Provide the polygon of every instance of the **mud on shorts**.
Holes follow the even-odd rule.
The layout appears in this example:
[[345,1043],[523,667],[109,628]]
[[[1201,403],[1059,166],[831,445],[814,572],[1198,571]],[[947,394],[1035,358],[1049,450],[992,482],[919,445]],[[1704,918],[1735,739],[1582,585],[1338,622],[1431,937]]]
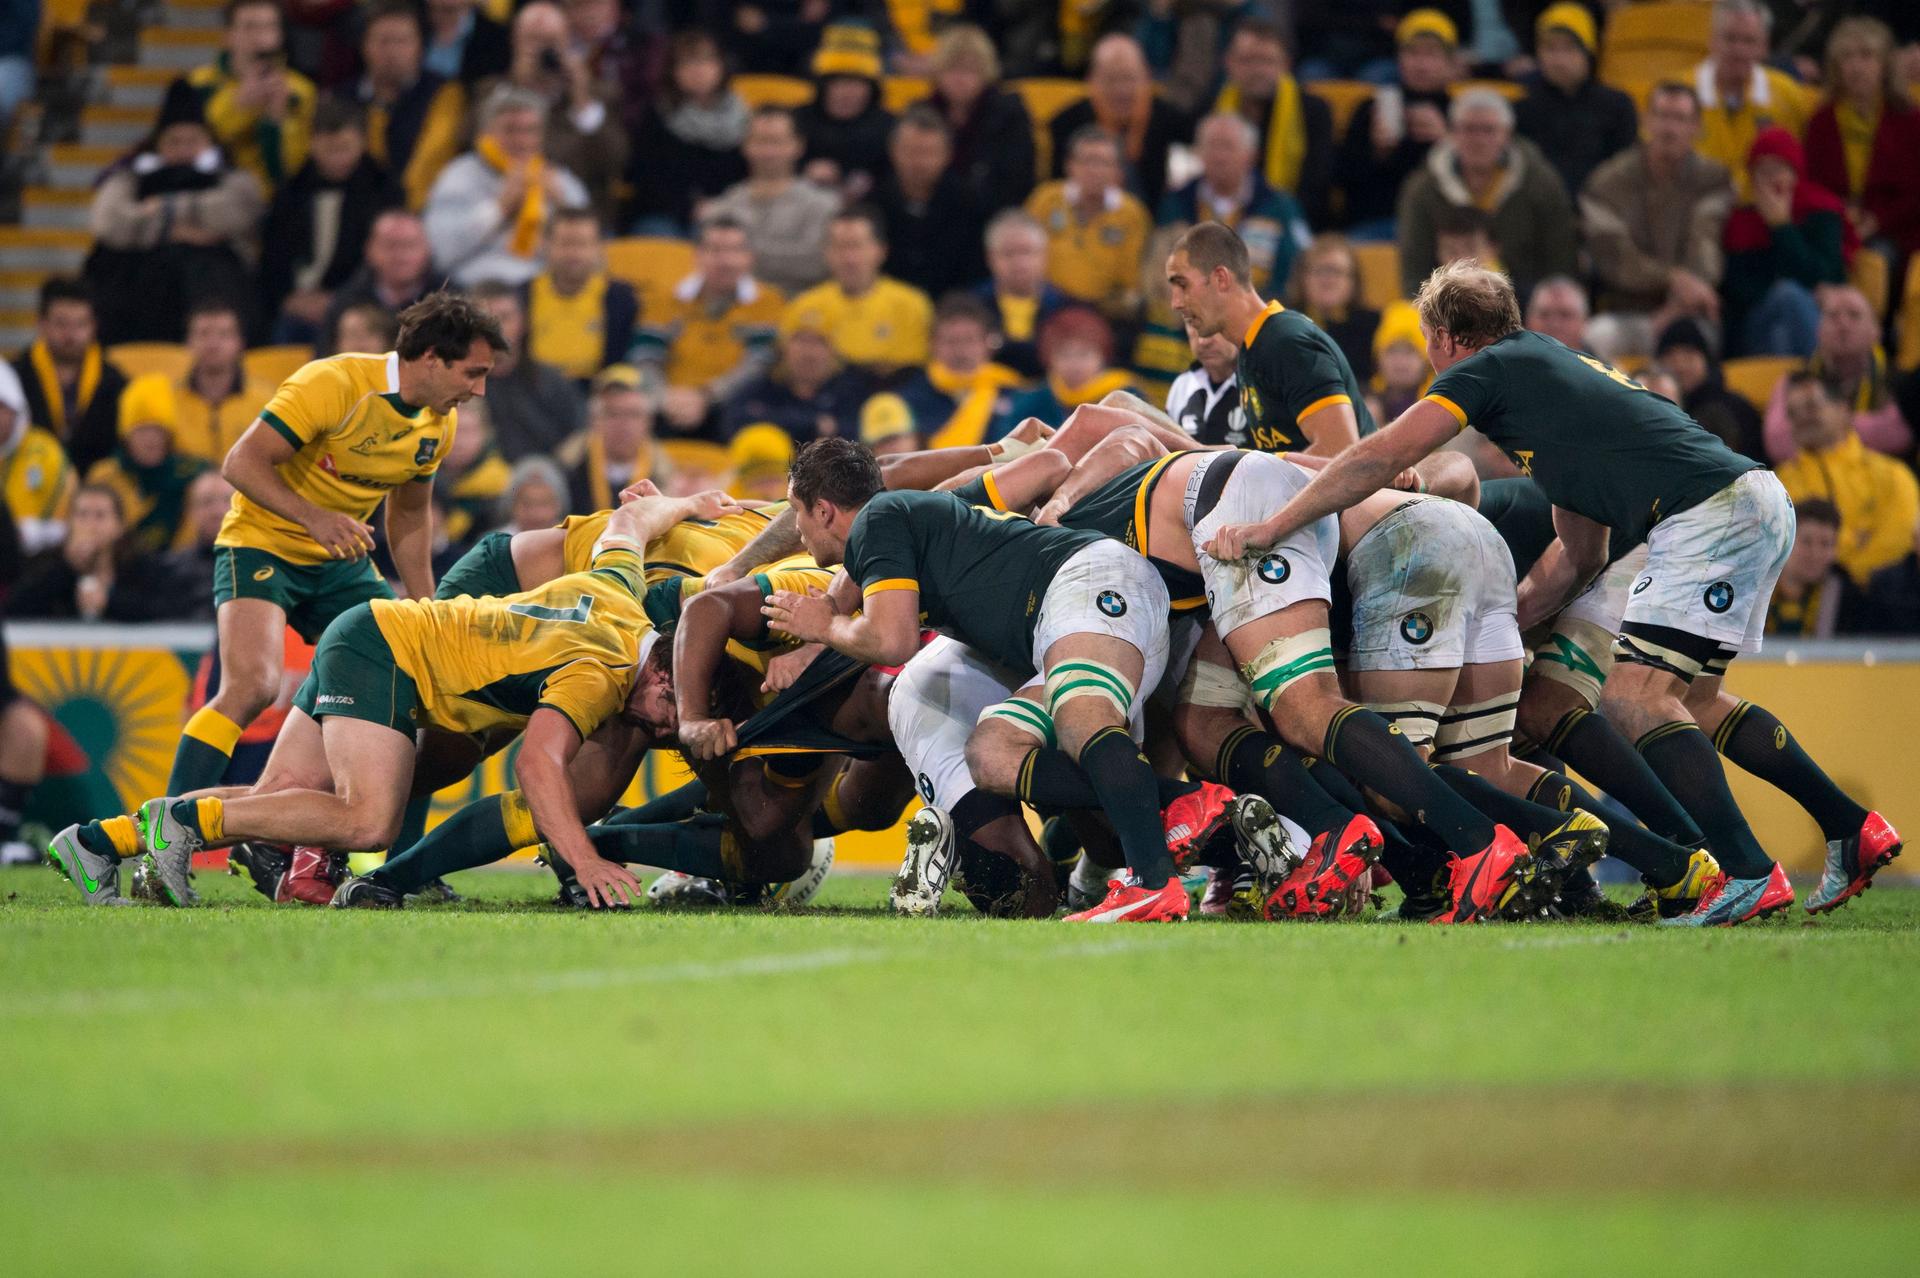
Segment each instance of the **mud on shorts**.
[[1462,503],[1438,498],[1413,497],[1376,523],[1349,552],[1346,575],[1353,602],[1348,668],[1355,671],[1441,670],[1520,659],[1525,651],[1516,620],[1516,576],[1511,554],[1492,524]]
[[1201,457],[1190,473],[1185,495],[1185,515],[1217,634],[1224,638],[1246,624],[1306,599],[1331,600],[1330,569],[1338,554],[1339,536],[1337,516],[1326,516],[1260,554],[1227,564],[1213,558],[1202,548],[1222,525],[1260,522],[1269,517],[1309,483],[1308,473],[1276,456],[1263,453],[1220,452]]

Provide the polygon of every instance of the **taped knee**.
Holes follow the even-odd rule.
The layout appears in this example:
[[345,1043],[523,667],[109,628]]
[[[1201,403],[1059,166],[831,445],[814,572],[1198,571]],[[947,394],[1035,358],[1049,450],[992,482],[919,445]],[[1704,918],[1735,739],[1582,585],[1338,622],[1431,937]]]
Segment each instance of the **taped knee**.
[[1445,706],[1427,701],[1410,700],[1396,702],[1370,703],[1369,708],[1378,714],[1407,741],[1417,748],[1427,748],[1433,746],[1445,712]]
[[1488,700],[1450,709],[1442,717],[1434,740],[1433,763],[1446,763],[1508,746],[1514,735],[1520,694],[1517,690]]
[[989,707],[981,713],[976,723],[983,724],[991,720],[1002,722],[1037,739],[1043,745],[1051,748],[1058,745],[1053,720],[1047,711],[1032,702],[1016,697]]
[[1271,710],[1286,689],[1303,678],[1336,669],[1328,628],[1317,628],[1296,635],[1273,640],[1263,648],[1253,661],[1242,666],[1242,672],[1255,698],[1263,709]]
[[1090,697],[1106,701],[1116,709],[1122,722],[1130,721],[1136,690],[1132,682],[1116,669],[1103,663],[1085,660],[1062,661],[1048,672],[1044,687],[1049,715],[1057,719],[1064,703],[1077,698]]
[[513,789],[502,794],[500,808],[503,827],[510,846],[516,850],[538,844],[540,840],[531,811],[524,794],[520,789]]

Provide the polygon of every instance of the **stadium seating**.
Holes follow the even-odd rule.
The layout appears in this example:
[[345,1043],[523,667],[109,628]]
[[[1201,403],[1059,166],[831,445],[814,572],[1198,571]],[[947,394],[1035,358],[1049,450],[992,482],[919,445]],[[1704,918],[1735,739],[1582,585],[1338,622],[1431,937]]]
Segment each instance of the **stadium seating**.
[[1039,174],[1044,175],[1051,171],[1051,137],[1048,126],[1055,115],[1086,96],[1086,89],[1082,81],[1062,78],[1035,77],[1007,82],[1006,87],[1020,97],[1027,109],[1034,129],[1036,145],[1036,163]]
[[150,373],[158,373],[176,380],[184,377],[191,365],[191,358],[185,346],[173,343],[147,342],[121,343],[108,349],[107,357],[131,378]]
[[605,246],[609,274],[632,285],[639,294],[642,314],[657,313],[680,280],[693,270],[693,248],[689,242],[673,238],[640,236],[614,239]]
[[1898,350],[1896,364],[1905,370],[1920,367],[1920,256],[1910,258],[1897,325]]
[[1702,1],[1634,4],[1611,8],[1601,42],[1600,80],[1628,92],[1637,84],[1649,85],[1663,79],[1688,80],[1694,67],[1706,56],[1712,6]]
[[767,74],[741,74],[733,77],[730,84],[750,110],[769,105],[796,108],[811,102],[814,96],[814,85],[806,79],[788,76]]
[[1890,268],[1885,257],[1874,251],[1863,248],[1856,253],[1850,274],[1850,282],[1865,295],[1876,318],[1884,319],[1888,313],[1890,286]]
[[1370,309],[1379,310],[1400,297],[1400,272],[1397,246],[1393,242],[1353,244],[1352,250],[1360,276],[1360,290],[1362,303]]
[[248,351],[243,358],[245,375],[250,378],[277,385],[313,358],[313,348],[306,345],[275,345],[259,347]]
[[1799,358],[1791,356],[1753,356],[1727,360],[1723,365],[1724,380],[1727,387],[1747,400],[1757,409],[1764,410],[1779,382],[1805,362]]
[[1361,103],[1373,97],[1378,86],[1370,82],[1351,80],[1323,80],[1310,83],[1306,89],[1327,104],[1332,118],[1333,131],[1336,138],[1343,136],[1353,115]]
[[913,76],[888,76],[882,84],[882,104],[890,112],[899,113],[928,96],[932,90],[931,82],[925,78]]

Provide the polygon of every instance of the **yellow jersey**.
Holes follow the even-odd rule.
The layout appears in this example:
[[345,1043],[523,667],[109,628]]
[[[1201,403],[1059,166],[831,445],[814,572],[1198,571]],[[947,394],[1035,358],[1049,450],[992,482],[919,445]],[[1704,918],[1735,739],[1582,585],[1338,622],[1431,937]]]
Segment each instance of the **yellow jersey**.
[[[647,545],[644,570],[648,585],[671,579],[703,576],[731,559],[787,507],[783,502],[724,517],[718,521],[684,520]],[[563,564],[567,572],[578,572],[591,562],[593,547],[607,527],[611,510],[583,516],[571,516],[564,521]]]
[[837,282],[829,281],[800,294],[784,309],[778,330],[783,337],[802,327],[825,333],[836,354],[846,363],[884,369],[924,364],[929,359],[933,308],[925,292],[884,275],[859,297],[848,296]]
[[[763,598],[777,591],[804,593],[811,589],[825,592],[832,580],[833,570],[820,567],[808,554],[798,554],[756,567],[748,577],[755,582]],[[704,576],[671,578],[649,583],[645,597],[645,610],[655,626],[663,630],[678,623],[685,602],[707,589]],[[770,659],[801,645],[796,641],[769,631],[762,639],[747,641],[730,639],[725,647],[728,656],[764,678]],[[778,694],[766,693],[756,695],[756,704],[764,704]]]
[[[309,363],[290,376],[259,415],[297,451],[276,469],[291,490],[318,506],[367,521],[390,490],[408,482],[429,482],[452,445],[457,415],[409,405],[399,397],[398,355],[343,354]],[[263,550],[296,564],[328,562],[330,555],[299,525],[236,493],[214,544]]]
[[1053,181],[1036,188],[1026,203],[1026,212],[1040,222],[1048,235],[1048,278],[1062,293],[1099,307],[1140,289],[1142,253],[1153,222],[1145,207],[1137,198],[1123,191],[1110,191],[1102,212],[1084,223],[1075,212],[1073,196],[1066,181]]
[[[28,425],[22,416],[12,442],[0,450],[0,488],[8,511],[17,523],[47,528],[47,537],[57,544],[61,536],[50,525],[65,519],[77,480],[63,445],[51,431]],[[46,538],[29,538],[33,550],[47,544]]]
[[459,732],[476,732],[501,727],[522,728],[537,708],[553,708],[566,715],[584,739],[622,710],[655,633],[642,605],[641,559],[625,546],[602,550],[588,571],[566,575],[537,589],[503,597],[460,596],[449,600],[374,600],[371,612],[400,669],[415,680],[423,725]]
[[732,372],[750,355],[764,349],[772,342],[786,303],[778,290],[750,278],[742,279],[732,301],[720,310],[703,297],[700,276],[684,278],[656,312],[648,311],[636,341],[663,363],[667,382],[672,386],[705,387]]

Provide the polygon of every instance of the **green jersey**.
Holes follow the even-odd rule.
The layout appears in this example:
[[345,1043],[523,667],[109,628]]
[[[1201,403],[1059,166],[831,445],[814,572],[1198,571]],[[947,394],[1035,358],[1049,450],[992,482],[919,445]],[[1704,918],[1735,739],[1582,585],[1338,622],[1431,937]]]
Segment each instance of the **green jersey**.
[[1116,539],[1148,558],[1167,587],[1174,615],[1179,615],[1206,605],[1205,585],[1199,573],[1154,556],[1149,543],[1151,496],[1169,464],[1186,453],[1173,453],[1126,470],[1083,498],[1061,517],[1063,526],[1097,532]]
[[1084,530],[1037,526],[1024,516],[968,503],[953,493],[893,491],[874,496],[853,520],[845,550],[844,569],[866,597],[888,589],[917,588],[926,623],[1016,671],[1033,670],[1032,644],[1041,601],[1061,564],[1102,537]]
[[1299,423],[1305,418],[1331,405],[1350,405],[1361,437],[1373,433],[1375,425],[1348,360],[1333,339],[1304,315],[1271,301],[1247,332],[1238,357],[1238,378],[1249,449],[1269,452],[1304,451],[1310,443]]
[[1451,414],[1462,428],[1473,426],[1502,449],[1525,475],[1534,479],[1554,505],[1606,525],[1616,532],[1615,545],[1636,543],[1658,521],[1698,504],[1760,464],[1734,453],[1677,406],[1605,364],[1541,334],[1523,331],[1508,335],[1456,364],[1434,380],[1425,397]]

